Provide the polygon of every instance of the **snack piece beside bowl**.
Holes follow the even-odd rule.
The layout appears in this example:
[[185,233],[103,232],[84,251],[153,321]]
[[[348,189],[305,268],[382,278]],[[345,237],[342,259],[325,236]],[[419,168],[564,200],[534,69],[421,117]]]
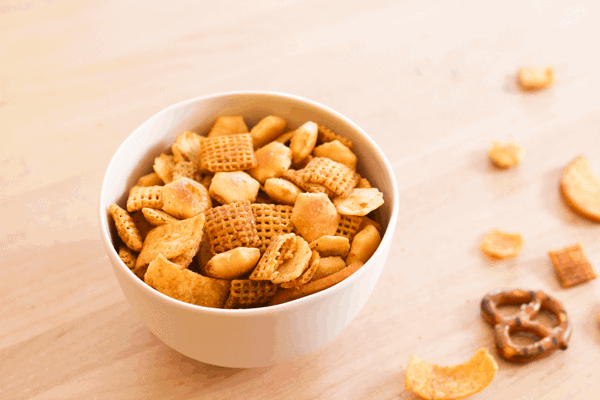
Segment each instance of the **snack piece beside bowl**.
[[[397,188],[391,167],[375,143],[351,121],[320,104],[292,96],[273,93],[227,93],[190,100],[163,110],[137,129],[117,151],[106,173],[100,205],[100,217],[104,242],[123,292],[146,325],[169,346],[195,359],[217,365],[237,367],[264,366],[292,359],[316,349],[337,335],[356,315],[375,286],[390,247],[397,211]],[[151,229],[138,228],[140,220]]]

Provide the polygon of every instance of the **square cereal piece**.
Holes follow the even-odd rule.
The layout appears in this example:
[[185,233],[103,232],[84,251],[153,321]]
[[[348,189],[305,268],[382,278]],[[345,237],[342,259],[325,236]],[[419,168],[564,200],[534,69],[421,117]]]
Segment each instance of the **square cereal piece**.
[[132,212],[141,210],[144,208],[161,209],[163,205],[162,194],[163,186],[151,186],[143,187],[135,186],[131,188],[127,202],[127,211]]
[[303,190],[310,193],[322,193],[326,194],[329,198],[335,197],[335,193],[330,190],[324,186],[320,184],[314,183],[310,183],[305,180],[302,175],[303,170],[288,169],[283,173],[282,178],[292,183]]
[[338,196],[348,196],[359,180],[359,175],[344,164],[339,163],[325,157],[316,157],[308,163],[306,167],[299,171],[300,178],[306,182],[320,184],[330,190]]
[[273,237],[293,232],[293,226],[290,220],[293,208],[293,206],[269,204],[253,204],[251,205],[255,218],[257,231],[261,241],[261,245],[260,249],[261,253],[265,252]]
[[231,280],[231,287],[229,296],[225,304],[224,308],[228,309],[251,308],[263,306],[273,297],[278,287],[269,281],[255,281],[247,279]]
[[139,277],[143,279],[147,267],[159,254],[168,259],[175,259],[180,256],[184,258],[189,255],[188,251],[193,251],[197,252],[197,247],[202,239],[203,229],[205,218],[203,213],[196,216],[183,220],[161,225],[151,230],[144,241],[142,249],[137,259],[134,273]]
[[169,261],[161,255],[157,255],[159,256],[149,264],[144,280],[147,284],[158,291],[170,297],[184,302],[201,306],[216,308],[223,308],[230,292],[230,281],[206,277],[183,268]]
[[317,136],[318,143],[327,143],[336,140],[340,141],[343,145],[347,147],[351,150],[353,150],[353,144],[350,140],[335,133],[329,129],[319,124],[318,127],[318,138]]
[[143,239],[140,232],[129,213],[117,205],[113,203],[109,208],[109,212],[114,220],[118,235],[123,241],[127,247],[134,251],[141,251]]
[[239,134],[207,138],[201,142],[200,151],[200,166],[202,170],[213,172],[225,172],[246,170],[257,166],[257,160],[254,154],[252,139],[249,134]]
[[362,218],[359,216],[345,215],[341,215],[339,224],[337,230],[335,234],[337,236],[343,236],[347,238],[351,242],[356,234],[358,232],[362,222]]
[[563,287],[566,288],[588,281],[597,277],[595,272],[584,253],[580,242],[575,244],[562,249],[548,252],[550,258],[557,273]]
[[210,209],[205,212],[206,218],[205,230],[210,246],[210,250],[213,256],[220,253],[239,247],[251,247],[260,248],[261,242],[257,230],[253,212],[249,201],[231,203]]

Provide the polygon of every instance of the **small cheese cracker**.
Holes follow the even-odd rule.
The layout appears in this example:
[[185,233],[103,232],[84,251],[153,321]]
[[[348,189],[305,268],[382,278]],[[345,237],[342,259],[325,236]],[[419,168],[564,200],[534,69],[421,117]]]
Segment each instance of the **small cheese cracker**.
[[316,157],[326,157],[338,162],[347,166],[352,170],[356,170],[357,164],[357,157],[348,147],[344,145],[338,140],[333,140],[333,141],[320,145],[314,148],[312,154]]
[[225,309],[229,309],[252,308],[264,306],[275,294],[278,287],[269,281],[256,281],[245,279],[242,280],[232,280],[231,283],[230,294],[224,306]]
[[503,259],[515,257],[521,251],[523,244],[523,240],[521,235],[504,232],[497,229],[492,229],[486,236],[481,244],[480,248],[484,253],[496,258]]
[[297,197],[302,191],[299,187],[292,183],[284,179],[276,178],[266,179],[263,189],[264,191],[273,201],[292,206],[294,205]]
[[213,205],[208,192],[204,186],[194,180],[187,178],[181,178],[162,187],[162,199],[163,201],[162,210],[171,215],[177,218],[183,219],[190,218],[207,210]]
[[366,263],[377,249],[381,241],[381,237],[375,226],[369,225],[355,235],[354,239],[353,239],[349,253],[346,259],[346,264],[350,264],[357,261],[364,263]]
[[142,212],[147,221],[154,226],[158,226],[173,222],[179,221],[180,220],[163,211],[149,208],[142,208]]
[[276,139],[278,137],[283,133],[286,127],[287,123],[285,119],[278,116],[271,115],[263,118],[249,131],[252,138],[254,148],[257,149]]
[[279,290],[267,305],[276,305],[294,300],[316,293],[331,287],[349,277],[364,265],[360,262],[354,262],[343,269],[324,278],[310,282],[297,288]]
[[470,360],[465,363],[453,366],[441,366],[429,363],[414,355],[410,356],[405,375],[405,389],[415,393],[425,399],[434,400],[452,400],[465,398],[479,392],[487,387],[493,380],[498,369],[498,365],[493,357],[485,348],[480,348]]
[[260,183],[246,172],[239,171],[233,172],[217,172],[212,179],[209,191],[210,196],[222,204],[227,204],[246,200],[252,203],[256,200],[257,195],[260,188]]
[[305,123],[296,130],[291,140],[290,147],[292,154],[292,161],[295,165],[300,162],[310,155],[316,145],[318,132],[318,125],[311,121]]
[[222,116],[218,117],[208,133],[207,137],[212,137],[219,136],[236,134],[241,133],[248,133],[249,131],[247,126],[244,120],[243,116]]
[[543,89],[548,87],[555,82],[554,70],[550,65],[543,68],[536,68],[532,67],[519,69],[518,74],[518,81],[523,90],[531,91]]
[[229,280],[216,279],[203,276],[183,268],[169,261],[161,255],[158,255],[156,259],[149,264],[144,280],[147,284],[162,293],[177,300],[201,306],[215,308],[223,308],[229,296],[231,283]]
[[553,264],[562,286],[565,288],[580,284],[596,278],[597,276],[593,268],[589,262],[583,250],[581,243],[577,243],[562,249],[547,252]]
[[342,215],[348,215],[363,216],[378,208],[384,204],[383,194],[376,188],[363,189],[355,188],[345,197],[337,197],[332,200],[338,212]]
[[560,184],[562,194],[568,205],[577,213],[589,219],[600,222],[600,181],[593,172],[590,164],[585,156],[581,155],[576,158],[564,169]]
[[345,260],[338,256],[331,257],[322,257],[320,258],[318,267],[314,274],[312,281],[324,278],[345,268],[346,266]]
[[143,241],[141,234],[130,215],[124,209],[113,203],[109,208],[109,212],[114,220],[118,235],[123,241],[127,247],[136,252],[141,250]]
[[239,247],[223,253],[218,254],[211,258],[204,267],[203,271],[206,276],[223,279],[237,279],[251,272],[254,268],[259,260],[261,255],[260,250],[256,248]]
[[324,235],[335,235],[339,223],[340,217],[335,207],[331,201],[325,194],[302,193],[298,195],[291,216],[291,221],[295,228],[297,233],[309,242],[313,241]]
[[519,165],[525,155],[525,149],[514,141],[509,140],[505,143],[495,140],[488,152],[488,154],[491,160],[497,167],[505,169]]
[[327,235],[321,237],[310,243],[310,249],[318,251],[321,257],[327,257],[338,256],[344,258],[348,255],[350,248],[350,242],[348,238],[343,236],[333,236]]

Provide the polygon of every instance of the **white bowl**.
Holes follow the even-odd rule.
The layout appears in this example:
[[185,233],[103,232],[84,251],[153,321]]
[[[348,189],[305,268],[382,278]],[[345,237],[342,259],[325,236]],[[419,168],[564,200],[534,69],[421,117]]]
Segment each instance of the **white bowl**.
[[[142,124],[123,142],[114,155],[107,169],[102,186],[99,207],[101,235],[115,274],[126,298],[148,328],[167,345],[192,359],[219,366],[241,368],[266,366],[292,360],[311,352],[335,338],[354,318],[372,293],[386,260],[390,248],[398,214],[398,191],[392,168],[381,150],[363,130],[347,118],[324,105],[292,95],[270,92],[229,92],[195,98],[171,106],[161,111]],[[349,278],[326,290],[291,302],[265,308],[233,310],[207,308],[178,301],[156,291],[135,276],[120,259],[113,245],[116,233],[107,208],[114,203],[124,206],[128,192],[140,176],[152,172],[153,159],[169,148],[179,134],[186,130],[205,133],[219,115],[243,115],[247,124],[251,127],[262,118],[271,114],[282,116],[288,121],[288,127],[294,129],[309,120],[320,123],[353,141],[359,162],[359,172],[383,192],[385,201],[379,212],[385,231],[381,244],[370,260]]]

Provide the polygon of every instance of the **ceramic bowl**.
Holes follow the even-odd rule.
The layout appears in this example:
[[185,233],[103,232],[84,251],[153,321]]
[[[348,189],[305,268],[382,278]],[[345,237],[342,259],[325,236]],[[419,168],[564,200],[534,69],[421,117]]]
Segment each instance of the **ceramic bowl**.
[[[267,366],[295,359],[311,352],[331,341],[348,325],[362,308],[374,289],[385,263],[390,248],[398,214],[398,192],[395,178],[390,164],[377,144],[357,125],[339,113],[319,103],[292,95],[270,92],[228,92],[199,97],[170,106],[150,118],[129,135],[115,153],[105,173],[99,203],[99,221],[102,239],[114,272],[125,296],[146,326],[163,342],[177,351],[195,360],[218,366],[242,368]],[[370,260],[352,276],[327,290],[287,303],[263,308],[234,310],[208,308],[181,302],[160,293],[147,285],[133,274],[120,259],[113,244],[117,236],[107,209],[113,202],[125,206],[128,191],[140,176],[152,172],[153,159],[169,148],[179,134],[186,130],[205,133],[219,115],[243,115],[248,126],[252,126],[264,117],[272,114],[282,116],[288,121],[288,128],[295,129],[307,120],[320,123],[354,142],[359,172],[384,193],[385,204],[378,211],[385,230],[381,244]]]

